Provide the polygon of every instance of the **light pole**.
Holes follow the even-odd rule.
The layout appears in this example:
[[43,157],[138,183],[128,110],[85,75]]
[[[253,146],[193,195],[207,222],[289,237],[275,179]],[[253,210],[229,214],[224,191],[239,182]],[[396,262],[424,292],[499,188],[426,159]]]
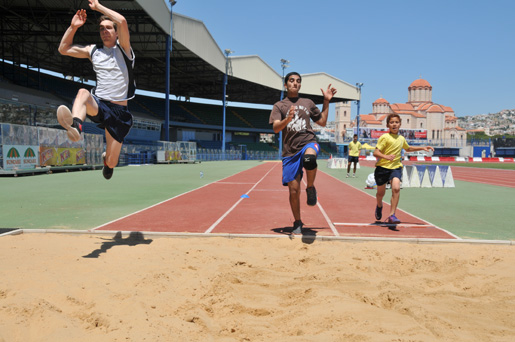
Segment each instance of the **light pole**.
[[358,140],[360,137],[359,127],[360,117],[360,107],[361,91],[361,87],[365,84],[361,83],[356,83],[356,85],[358,89],[359,94],[359,98],[357,101],[357,117],[356,115],[357,121],[357,132]]
[[173,33],[173,6],[178,2],[174,0],[170,0],[170,34],[166,40],[166,51],[165,55],[166,61],[166,68],[165,72],[166,76],[165,89],[165,115],[164,130],[165,128],[164,137],[164,141],[169,141],[169,134],[170,104],[169,100],[170,86],[170,60],[172,47]]
[[228,73],[229,59],[229,55],[235,52],[229,49],[225,49],[224,54],[225,52],[226,60],[226,65],[224,77],[223,101],[223,119],[222,140],[222,159],[224,160],[226,159],[225,152],[225,144],[226,116],[226,105],[227,107],[226,100],[227,96],[226,93],[226,89],[228,81]]
[[[285,85],[284,79],[284,75],[285,69],[289,67],[289,65],[290,61],[285,59],[281,59],[282,77],[281,93],[280,100],[282,100],[284,96],[284,83]],[[280,131],[279,134],[279,152],[278,150],[279,159],[281,159],[282,153],[282,131]]]

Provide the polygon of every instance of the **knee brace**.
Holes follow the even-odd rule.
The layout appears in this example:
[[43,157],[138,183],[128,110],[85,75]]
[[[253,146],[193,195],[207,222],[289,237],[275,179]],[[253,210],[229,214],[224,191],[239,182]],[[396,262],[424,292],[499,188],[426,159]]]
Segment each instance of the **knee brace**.
[[303,165],[306,170],[312,170],[317,168],[317,156],[314,154],[305,154],[303,157]]

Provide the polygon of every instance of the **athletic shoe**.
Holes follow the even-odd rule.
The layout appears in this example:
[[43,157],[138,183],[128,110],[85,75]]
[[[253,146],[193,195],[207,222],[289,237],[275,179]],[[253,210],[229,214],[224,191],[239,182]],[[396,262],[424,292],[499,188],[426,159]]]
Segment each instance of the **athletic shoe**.
[[106,152],[103,152],[102,157],[104,165],[102,169],[102,171],[104,178],[108,180],[112,177],[114,169],[113,168],[109,168],[106,164],[105,160],[106,156]]
[[307,198],[307,204],[310,206],[315,206],[317,203],[317,193],[315,187],[308,187],[310,188],[306,188]]
[[376,206],[375,215],[376,220],[381,220],[382,216],[382,208],[384,207],[380,207]]
[[302,234],[301,228],[302,230],[303,225],[302,221],[299,220],[294,222],[293,227],[292,234],[294,234],[298,235]]
[[350,175],[347,173],[346,178],[349,178]]
[[357,175],[353,174],[352,178],[356,178],[356,176]]
[[392,215],[388,217],[387,222],[387,223],[394,224],[398,224],[402,222],[394,215]]
[[82,126],[78,120],[78,119],[73,117],[68,107],[62,105],[57,108],[57,118],[60,125],[67,130],[67,134],[69,139],[74,142],[80,140],[82,130]]

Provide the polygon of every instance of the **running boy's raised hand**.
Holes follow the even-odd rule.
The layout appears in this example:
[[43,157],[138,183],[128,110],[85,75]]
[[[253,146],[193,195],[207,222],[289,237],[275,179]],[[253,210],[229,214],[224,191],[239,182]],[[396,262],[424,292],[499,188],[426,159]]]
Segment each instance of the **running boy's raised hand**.
[[337,92],[338,91],[334,88],[331,88],[331,84],[330,83],[325,91],[321,88],[320,89],[324,97],[325,102],[326,101],[330,101]]

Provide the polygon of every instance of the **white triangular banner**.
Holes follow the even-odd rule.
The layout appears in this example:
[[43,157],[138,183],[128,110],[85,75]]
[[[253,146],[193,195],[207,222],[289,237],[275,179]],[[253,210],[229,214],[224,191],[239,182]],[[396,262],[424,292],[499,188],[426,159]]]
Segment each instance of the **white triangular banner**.
[[418,175],[418,171],[417,171],[416,167],[413,167],[411,171],[410,184],[411,187],[419,187],[421,186],[420,181],[420,179]]
[[454,188],[455,186],[453,177],[451,169],[451,167],[450,166],[446,174],[444,185],[445,188]]
[[425,168],[422,179],[421,184],[420,186],[424,188],[431,188],[431,183],[429,173],[427,168]]
[[408,174],[407,167],[405,166],[403,167],[402,176],[402,187],[405,188],[411,187],[410,184],[410,180]]
[[437,166],[436,169],[432,184],[432,187],[443,187],[443,184],[439,168],[439,166]]

